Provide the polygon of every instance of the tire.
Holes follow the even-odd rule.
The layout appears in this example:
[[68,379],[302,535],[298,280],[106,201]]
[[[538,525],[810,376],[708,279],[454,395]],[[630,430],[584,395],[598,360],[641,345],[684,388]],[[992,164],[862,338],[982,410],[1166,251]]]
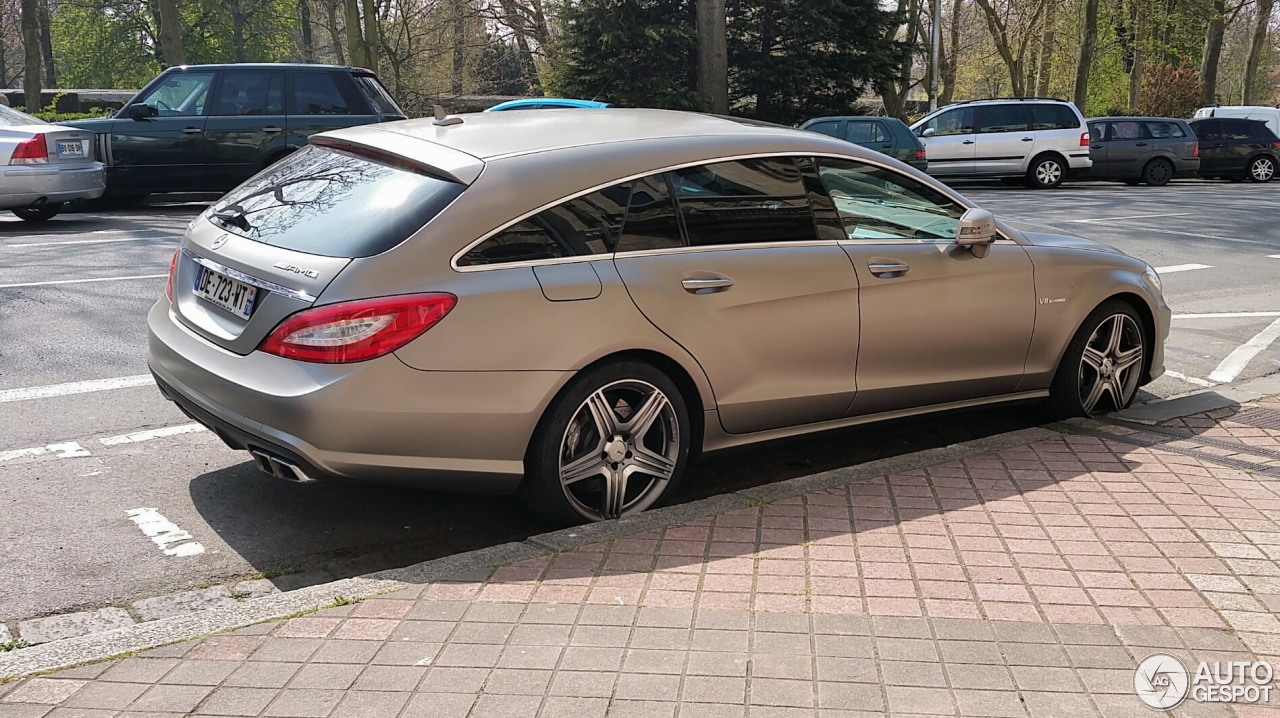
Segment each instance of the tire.
[[13,214],[22,219],[29,222],[43,222],[55,216],[63,209],[63,203],[47,203],[39,208],[20,208],[11,210]]
[[1166,160],[1157,158],[1149,161],[1143,170],[1142,177],[1143,181],[1148,185],[1154,187],[1165,186],[1173,177],[1174,169],[1171,163]]
[[1028,169],[1025,182],[1028,187],[1035,189],[1052,189],[1058,187],[1066,176],[1066,168],[1062,159],[1055,155],[1049,154],[1035,158]]
[[642,362],[631,360],[601,365],[574,378],[550,404],[533,435],[525,459],[525,476],[516,494],[524,504],[548,522],[561,527],[630,516],[659,505],[673,494],[683,476],[691,444],[689,412],[675,383],[657,368]]
[[1149,339],[1145,334],[1141,318],[1130,304],[1118,300],[1107,300],[1088,315],[1064,354],[1050,389],[1049,411],[1056,418],[1091,416],[1108,411],[1118,411],[1130,405],[1141,382],[1149,350]]
[[1276,170],[1276,159],[1268,155],[1261,155],[1251,160],[1249,167],[1249,180],[1255,183],[1265,183],[1271,181],[1275,174]]

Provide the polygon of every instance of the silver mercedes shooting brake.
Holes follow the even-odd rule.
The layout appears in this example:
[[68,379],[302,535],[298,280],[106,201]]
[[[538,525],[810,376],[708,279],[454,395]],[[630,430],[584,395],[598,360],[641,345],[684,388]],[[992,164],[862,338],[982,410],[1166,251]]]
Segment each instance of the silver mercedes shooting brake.
[[1043,398],[1058,415],[1087,415],[1126,406],[1142,384],[1161,374],[1170,314],[1153,268],[1110,247],[1041,227],[1000,221],[935,180],[893,159],[823,135],[719,117],[665,111],[610,109],[474,114],[329,131],[230,193],[193,222],[173,260],[166,296],[149,313],[149,363],[164,394],[271,474],[301,483],[331,477],[520,496],[550,521],[565,524],[630,516],[670,497],[692,456],[728,447],[888,418],[1002,401]]

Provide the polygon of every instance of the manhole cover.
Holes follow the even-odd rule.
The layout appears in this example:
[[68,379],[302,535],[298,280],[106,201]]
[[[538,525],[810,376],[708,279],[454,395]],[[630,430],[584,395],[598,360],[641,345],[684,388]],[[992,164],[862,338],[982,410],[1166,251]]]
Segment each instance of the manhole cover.
[[1280,430],[1280,411],[1269,409],[1257,408],[1245,411],[1228,418],[1227,421],[1265,429]]

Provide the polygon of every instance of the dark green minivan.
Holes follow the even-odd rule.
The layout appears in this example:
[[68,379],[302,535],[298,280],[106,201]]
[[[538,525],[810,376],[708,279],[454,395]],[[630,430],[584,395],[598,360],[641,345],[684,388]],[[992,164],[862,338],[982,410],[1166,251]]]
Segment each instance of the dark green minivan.
[[801,125],[800,129],[817,132],[848,141],[863,147],[883,153],[901,161],[921,171],[926,171],[928,164],[924,146],[901,120],[889,117],[851,116],[816,117]]
[[306,64],[226,64],[170,67],[145,87],[112,117],[61,123],[97,133],[99,158],[106,166],[107,197],[138,198],[161,192],[226,192],[305,143],[310,134],[327,130],[385,121],[405,119],[405,115],[373,73],[359,68]]

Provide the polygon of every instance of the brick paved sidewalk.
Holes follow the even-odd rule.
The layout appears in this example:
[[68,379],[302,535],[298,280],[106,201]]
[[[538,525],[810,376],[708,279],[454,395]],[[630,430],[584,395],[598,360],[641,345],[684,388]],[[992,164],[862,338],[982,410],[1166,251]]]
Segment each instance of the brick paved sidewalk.
[[[874,479],[549,555],[310,614],[0,686],[0,717],[221,715],[458,717],[721,716],[1152,716],[1133,694],[1134,666],[1151,652],[1171,652],[1185,662],[1280,659],[1280,469],[1280,428],[1267,428],[1280,405],[1266,404],[1238,414],[1219,412],[1148,430],[1105,423],[1027,446]],[[1172,715],[1280,717],[1280,695],[1271,708],[1184,703]]]

